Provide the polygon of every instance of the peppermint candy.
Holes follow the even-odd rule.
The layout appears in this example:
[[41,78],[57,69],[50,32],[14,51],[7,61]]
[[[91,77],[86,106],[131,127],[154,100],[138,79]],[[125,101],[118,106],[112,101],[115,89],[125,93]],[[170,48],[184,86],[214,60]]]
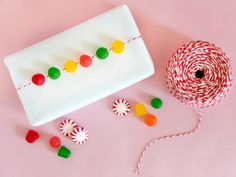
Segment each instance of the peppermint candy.
[[124,116],[128,114],[130,111],[131,107],[127,100],[123,99],[120,99],[116,100],[113,104],[113,111],[116,115],[120,116]]
[[85,143],[88,139],[88,131],[83,127],[77,127],[75,128],[74,128],[71,134],[71,137],[74,143],[79,144],[81,144]]
[[63,120],[60,124],[60,130],[63,135],[67,137],[70,137],[73,130],[75,128],[78,126],[75,121],[74,121],[70,119],[67,119]]

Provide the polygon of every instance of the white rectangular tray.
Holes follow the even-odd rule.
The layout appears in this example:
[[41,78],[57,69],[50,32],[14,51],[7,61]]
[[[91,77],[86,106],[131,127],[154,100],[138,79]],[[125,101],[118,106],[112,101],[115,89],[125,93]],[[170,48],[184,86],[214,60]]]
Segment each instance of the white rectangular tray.
[[[60,117],[120,90],[140,81],[154,74],[154,68],[153,63],[142,39],[138,38],[134,40],[131,39],[140,35],[139,31],[133,18],[131,13],[126,5],[123,5],[98,16],[72,28],[22,50],[5,58],[5,62],[8,68],[18,94],[28,117],[30,123],[35,126],[41,125]],[[37,86],[33,84],[28,85],[31,80],[32,75],[36,73],[44,73],[47,77],[47,71],[49,67],[54,66],[62,69],[66,60],[71,59],[77,60],[81,54],[87,54],[92,56],[96,53],[96,49],[101,46],[110,48],[112,43],[116,38],[125,42],[129,41],[125,46],[124,52],[120,54],[116,54],[111,51],[108,58],[104,60],[100,60],[95,57],[92,64],[89,68],[84,68],[78,65],[78,70],[74,73],[68,73],[63,70],[60,79],[54,80],[47,78],[44,86]]]

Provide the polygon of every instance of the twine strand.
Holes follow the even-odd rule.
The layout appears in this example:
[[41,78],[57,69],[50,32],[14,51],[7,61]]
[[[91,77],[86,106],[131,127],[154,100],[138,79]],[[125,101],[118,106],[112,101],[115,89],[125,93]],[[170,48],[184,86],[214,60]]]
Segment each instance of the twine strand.
[[141,174],[140,173],[140,169],[142,161],[147,152],[152,145],[153,147],[153,145],[161,140],[165,140],[173,138],[181,137],[183,136],[190,135],[196,132],[200,127],[202,116],[201,110],[200,108],[197,112],[197,120],[195,125],[193,129],[189,131],[177,133],[163,136],[159,137],[157,137],[153,139],[146,145],[142,151],[137,163],[135,173],[137,175]]

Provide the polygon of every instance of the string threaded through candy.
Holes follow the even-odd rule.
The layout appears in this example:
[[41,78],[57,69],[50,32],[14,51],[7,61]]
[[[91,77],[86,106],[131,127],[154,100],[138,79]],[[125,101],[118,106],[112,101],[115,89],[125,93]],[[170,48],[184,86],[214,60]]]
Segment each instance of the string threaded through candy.
[[[133,37],[130,39],[124,42],[124,45],[134,41],[140,38],[142,38],[142,36],[140,35]],[[20,91],[20,90],[25,88],[31,85],[32,82],[29,82],[25,84],[24,85],[17,88],[16,87],[16,91]],[[60,72],[65,71],[67,70],[64,68],[62,69],[58,69]],[[91,59],[94,59],[96,55],[92,55],[94,56],[91,56]],[[112,47],[107,50],[109,51],[113,50],[112,49]],[[79,61],[76,61],[75,64],[79,64]],[[49,76],[50,75],[45,76],[48,78]]]
[[198,109],[197,122],[194,128],[190,131],[177,133],[169,135],[158,137],[153,139],[146,145],[142,151],[137,164],[135,173],[139,175],[140,171],[141,163],[145,155],[150,147],[154,144],[161,140],[172,138],[175,138],[187,135],[190,135],[194,133],[199,129],[201,121],[202,115],[201,110],[210,106],[212,106],[220,102],[226,95],[232,85],[232,69],[229,60],[221,49],[210,43],[205,41],[191,41],[178,49],[172,56],[168,63],[166,70],[166,81],[167,87],[172,95],[183,103]]

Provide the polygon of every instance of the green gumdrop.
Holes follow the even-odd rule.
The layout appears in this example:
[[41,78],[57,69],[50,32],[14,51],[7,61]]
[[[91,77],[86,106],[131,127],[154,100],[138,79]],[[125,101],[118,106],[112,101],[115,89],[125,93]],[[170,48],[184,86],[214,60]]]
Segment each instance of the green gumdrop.
[[48,69],[48,76],[52,79],[54,80],[59,78],[61,74],[60,70],[58,68],[52,67]]
[[61,157],[66,158],[70,157],[71,153],[71,151],[67,148],[65,146],[61,146],[58,151],[58,156]]
[[97,49],[96,54],[97,58],[102,59],[102,60],[107,58],[109,54],[109,52],[107,48],[101,47]]
[[151,101],[151,103],[152,107],[158,109],[156,108],[161,108],[163,104],[162,100],[159,98],[153,98]]

